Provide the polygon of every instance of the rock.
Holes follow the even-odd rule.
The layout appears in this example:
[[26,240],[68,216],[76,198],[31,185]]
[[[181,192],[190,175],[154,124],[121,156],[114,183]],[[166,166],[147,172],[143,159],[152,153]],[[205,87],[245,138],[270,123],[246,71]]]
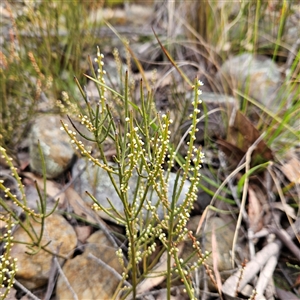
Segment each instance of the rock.
[[[218,269],[221,273],[221,271],[230,270],[232,269],[231,258],[230,251],[231,253],[234,233],[228,224],[219,217],[210,217],[207,221],[204,231],[205,239],[205,251],[216,251],[216,255],[218,255]],[[217,244],[217,249],[213,250],[212,243],[212,237],[214,233]],[[206,261],[210,266],[213,266],[213,253]]]
[[[232,230],[231,226],[222,219],[218,217],[211,217],[207,219],[205,227],[203,231],[199,231],[202,236],[199,239],[201,247],[202,253],[206,251],[211,252],[211,253],[205,262],[211,270],[214,270],[213,261],[215,258],[217,261],[217,268],[221,276],[222,283],[234,272],[231,262],[231,257],[230,253],[232,249],[232,246],[234,234],[234,230]],[[210,291],[215,292],[217,291],[216,286],[212,282],[206,274],[205,278],[207,278],[207,283]],[[196,215],[194,223],[189,225],[190,228],[195,230],[199,223],[200,217]],[[213,247],[212,242],[213,236],[215,236],[216,246]],[[200,285],[204,284],[203,283],[202,273],[200,276]],[[190,248],[185,249],[191,252],[191,244]]]
[[[116,249],[114,249],[111,243],[102,231],[98,231],[89,237],[86,247],[82,255],[77,256],[71,260],[67,261],[63,268],[63,272],[73,290],[79,299],[96,299],[107,300],[112,299],[114,293],[120,280],[107,268],[101,264],[94,258],[89,255],[92,255],[99,259],[120,274],[122,273],[122,267],[116,255]],[[56,291],[56,296],[58,300],[73,299],[73,295],[63,277],[59,275]]]
[[42,161],[39,153],[38,142],[39,141],[44,157],[46,166],[46,177],[51,179],[57,177],[69,168],[75,153],[68,136],[64,131],[60,130],[61,124],[60,122],[63,118],[53,115],[42,115],[36,119],[31,129],[29,142],[30,158],[30,166],[32,170],[42,175]]
[[[112,202],[116,210],[122,215],[124,211],[123,205],[112,184],[106,171],[99,167],[95,166],[83,159],[79,159],[75,164],[72,170],[72,177],[78,177],[74,182],[74,188],[86,203],[91,204],[95,203],[91,199],[85,192],[86,191],[90,192],[97,200],[102,205],[107,208],[110,207],[108,203],[107,198]],[[128,199],[130,203],[132,203],[134,196],[136,184],[138,177],[137,173],[135,171],[129,181]],[[172,197],[176,177],[176,173],[170,173],[169,178],[169,186],[168,193],[169,201]],[[178,200],[178,204],[181,204],[185,200],[185,195],[188,191],[190,186],[190,181],[185,181],[183,188]],[[162,205],[159,205],[157,209],[158,218],[163,219],[164,215],[164,210]],[[156,205],[158,198],[157,194],[153,192],[151,200],[152,205]],[[149,211],[144,207],[141,212],[146,220]],[[110,218],[103,212],[99,212],[101,217],[114,221],[114,220]],[[119,180],[117,176],[113,175],[117,185],[119,185]],[[151,192],[147,193],[150,197]]]
[[[34,289],[40,287],[47,283],[52,262],[53,255],[43,250],[38,251],[35,255],[31,255],[24,253],[30,251],[26,244],[31,244],[32,241],[26,232],[20,226],[16,231],[13,236],[16,241],[22,242],[23,244],[15,243],[11,251],[11,256],[18,259],[17,264],[18,269],[16,277],[27,289]],[[47,248],[50,251],[66,257],[71,255],[77,244],[76,233],[70,224],[61,216],[56,214],[53,214],[45,219],[43,238],[42,236],[41,245],[45,245],[50,242]],[[38,237],[41,229],[41,224],[38,223],[31,219],[30,221]],[[37,250],[39,249],[35,248],[33,249]]]
[[[233,270],[231,263],[231,259],[230,252],[232,250],[232,246],[234,231],[225,221],[218,217],[209,217],[205,226],[204,230],[200,230],[200,231],[196,237],[196,231],[202,216],[198,215],[190,218],[190,219],[187,225],[188,230],[191,230],[196,238],[200,243],[200,248],[203,254],[207,251],[211,253],[205,262],[212,271],[213,269],[213,258],[217,259],[218,263],[217,268],[220,273],[222,281],[224,281],[232,274]],[[191,240],[187,239],[184,243],[184,250],[182,253],[182,259],[185,260],[189,259],[189,264],[195,263],[199,258],[197,254],[191,256],[195,250],[195,249]],[[210,291],[216,291],[216,288],[206,274],[208,286]],[[203,286],[203,280],[204,274],[202,273],[203,269],[200,269],[200,280],[199,284]],[[212,241],[212,237],[214,233],[216,241],[216,249],[213,250]]]
[[[217,259],[217,268],[220,273],[222,281],[225,281],[234,271],[231,264],[231,257],[230,253],[232,249],[233,238],[234,236],[234,231],[231,226],[222,219],[218,217],[209,217],[203,230],[202,228],[196,236],[196,232],[202,216],[198,215],[190,218],[187,224],[188,230],[192,231],[194,236],[199,243],[202,254],[206,251],[211,252],[209,256],[204,262],[209,266],[210,270],[214,270],[213,265],[213,258]],[[191,239],[187,238],[184,243],[184,249],[180,257],[184,260],[188,260],[188,263],[192,265],[200,259],[197,254],[192,255],[195,250]],[[203,285],[203,278],[207,278],[207,283],[210,291],[217,292],[216,288],[207,275],[204,276],[203,272],[205,269],[201,268],[199,275],[200,275],[199,280],[196,284]],[[212,242],[212,236],[215,235],[216,243],[216,249],[213,249]]]
[[245,53],[229,59],[222,65],[217,77],[222,83],[223,91],[236,89],[260,102],[262,104],[269,109],[276,112],[279,107],[276,105],[279,99],[277,99],[277,91],[281,84],[281,74],[279,69],[275,63],[269,58],[262,56],[256,56],[250,53]]

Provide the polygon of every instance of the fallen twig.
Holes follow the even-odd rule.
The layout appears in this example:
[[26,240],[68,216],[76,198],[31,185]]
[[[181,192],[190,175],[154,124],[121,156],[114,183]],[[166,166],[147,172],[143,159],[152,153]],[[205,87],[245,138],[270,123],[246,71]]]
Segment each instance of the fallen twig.
[[19,282],[15,279],[13,280],[15,281],[14,284],[16,286],[26,293],[26,297],[27,296],[33,299],[34,300],[41,300],[41,299],[37,297],[25,287]]

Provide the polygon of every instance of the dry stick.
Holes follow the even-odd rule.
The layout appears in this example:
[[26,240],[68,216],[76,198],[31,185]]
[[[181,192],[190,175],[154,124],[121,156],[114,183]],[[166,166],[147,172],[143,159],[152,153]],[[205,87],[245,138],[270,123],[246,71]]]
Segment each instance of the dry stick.
[[[282,244],[277,238],[275,241],[269,244],[256,254],[256,255],[246,266],[244,270],[244,275],[239,285],[239,292],[243,289],[248,282],[254,278],[255,274],[259,272],[262,268],[262,266],[266,265],[273,268],[279,254]],[[235,296],[235,294],[231,287],[238,285],[239,279],[239,271],[227,279],[223,286],[222,291],[226,294],[230,296]],[[294,224],[292,224],[285,232],[291,237],[295,235],[295,227],[296,229],[296,236],[300,231],[300,219],[297,219]],[[261,293],[262,288],[264,283],[263,279],[260,280],[263,280],[259,283],[258,287]],[[264,276],[272,276],[271,272],[266,272]],[[297,252],[295,257],[299,257],[299,252]],[[268,268],[266,267],[263,269],[265,270]]]
[[49,300],[51,297],[55,286],[56,280],[58,276],[58,269],[56,264],[54,261],[54,257],[59,254],[62,243],[57,247],[57,249],[54,256],[52,257],[51,266],[49,273],[48,285],[47,288],[46,293],[43,299],[44,300]]
[[218,263],[219,255],[217,251],[218,245],[215,233],[215,227],[213,224],[212,231],[212,250],[213,268],[216,281],[217,289],[220,296],[220,299],[223,300],[222,291],[221,293],[222,286],[222,282],[220,273],[218,269]]
[[[268,227],[268,229],[270,233],[274,233],[277,237],[277,238],[281,240],[289,250],[293,253],[298,261],[300,261],[300,250],[293,242],[291,236],[285,230],[276,228]],[[288,228],[292,228],[292,225],[291,227]],[[299,223],[298,226],[300,226]],[[300,222],[300,219],[299,220]]]
[[[231,191],[232,191],[232,195],[242,215],[244,221],[247,225],[248,231],[248,239],[250,256],[253,257],[254,257],[255,253],[255,247],[252,239],[250,238],[253,236],[253,232],[250,227],[249,224],[249,219],[247,214],[245,210],[243,209],[241,209],[241,203],[237,195],[237,188],[233,186],[233,180],[230,178],[229,182],[228,180],[228,185]],[[225,162],[222,155],[219,155],[219,158],[221,165],[223,168],[224,169],[223,165],[225,165]],[[241,164],[245,158],[245,155],[240,162],[239,164]],[[232,214],[233,218],[235,218],[236,219],[234,214]]]
[[56,280],[58,275],[57,268],[56,264],[54,262],[54,258],[52,258],[52,262],[50,270],[49,275],[48,283],[46,293],[43,299],[44,300],[49,300],[51,298],[55,285]]
[[56,264],[61,277],[62,277],[66,284],[68,289],[69,289],[72,294],[74,299],[76,300],[80,300],[79,299],[77,295],[71,286],[60,265],[57,259],[57,257],[54,257],[54,261]]
[[[98,213],[94,212],[93,211],[93,216],[96,220],[100,228],[104,233],[108,239],[112,244],[114,247],[115,248],[120,248],[124,251],[126,251],[128,250],[126,246],[125,247],[125,242],[120,241],[111,231],[110,227],[107,225],[105,221],[103,221],[101,217],[96,214]],[[128,260],[124,254],[123,255],[123,259],[126,264],[128,264]],[[87,213],[91,215],[90,212],[87,212]]]
[[232,288],[238,286],[238,281],[239,283],[239,287],[238,291],[241,291],[255,276],[262,268],[270,258],[270,257],[274,256],[275,257],[279,255],[279,252],[283,244],[278,240],[274,240],[276,241],[270,243],[257,253],[253,259],[248,263],[244,269],[244,274],[242,280],[239,282],[240,278],[239,277],[239,271],[234,274],[227,279],[223,285],[222,289],[223,293],[227,294],[229,296],[235,296],[235,290]]
[[276,239],[275,241],[269,244],[256,254],[255,258],[248,263],[245,268],[244,276],[241,281],[240,283],[240,287],[239,291],[240,291],[246,286],[248,282],[250,282],[268,261],[271,257],[277,257],[282,246],[282,243],[278,240]]
[[[209,295],[208,280],[208,275],[206,271],[205,272],[203,268],[204,268],[206,267],[202,266],[202,269],[204,273],[203,280],[204,278],[203,283],[204,281],[203,286],[203,294],[201,298],[203,300],[207,300],[209,296],[208,293]],[[218,295],[219,297],[219,294]]]
[[[235,247],[237,242],[238,236],[238,232],[240,228],[242,220],[243,213],[245,210],[245,206],[246,202],[247,192],[249,181],[249,180],[248,176],[246,176],[243,189],[243,194],[241,203],[240,212],[237,221],[236,229],[234,235],[232,249],[232,265],[234,268],[235,252]],[[262,133],[256,141],[251,145],[247,151],[246,155],[245,168],[245,174],[246,174],[250,171],[251,156],[253,152],[258,144],[262,139],[266,133]]]
[[132,287],[132,285],[127,281],[122,279],[124,278],[113,268],[104,262],[104,261],[90,253],[89,252],[88,257],[93,259],[97,261],[97,263],[98,263],[114,275],[117,279],[121,281],[123,280],[124,284],[125,284],[130,287]]
[[195,275],[195,279],[193,280],[193,284],[195,291],[195,295],[196,299],[200,299],[200,284],[199,269],[196,269],[194,272]]
[[[98,216],[96,212],[90,213],[92,212],[85,212],[95,219],[98,224],[98,225],[105,235],[110,242],[112,243],[113,247],[118,248],[121,244],[122,246],[122,242],[114,236],[111,232],[111,230],[107,224],[102,219],[100,216]],[[118,244],[117,242],[118,240]]]
[[41,300],[41,299],[37,297],[26,288],[20,283],[15,279],[14,280],[14,285],[15,285],[26,293],[26,296],[28,296],[33,299],[36,300]]
[[300,218],[297,218],[297,219],[294,224],[287,228],[286,231],[291,238],[293,236],[296,235],[296,238],[300,233]]
[[[277,179],[276,178],[276,177],[272,170],[269,167],[269,172],[274,182],[278,192],[278,194],[282,203],[285,205],[287,205],[287,202],[281,189]],[[291,218],[287,213],[286,215],[290,223],[291,229],[296,233],[296,228],[298,227],[294,227]],[[297,234],[295,234],[295,235],[299,242],[300,244],[300,239]]]
[[[85,213],[94,219],[97,223],[100,228],[104,233],[105,235],[115,248],[118,248],[120,243],[121,245],[122,243],[114,236],[113,236],[108,228],[109,228],[105,222],[101,219],[102,218],[95,213],[97,212],[86,210],[88,209],[84,206],[78,200],[76,201],[78,205],[82,210]],[[119,244],[116,241],[117,239],[119,243]]]
[[79,171],[78,174],[71,179],[68,183],[64,185],[62,189],[55,195],[48,200],[49,201],[55,201],[56,198],[67,190],[75,181],[75,180],[81,176],[87,167],[87,165],[86,165],[82,168],[83,169]]
[[272,276],[278,261],[279,251],[277,255],[275,255],[271,256],[265,265],[263,269],[260,273],[258,280],[255,287],[258,297],[263,296],[265,290],[270,281],[270,279]]
[[266,237],[268,235],[269,235],[270,232],[269,231],[267,228],[264,228],[254,234],[253,237],[253,239],[258,239]]

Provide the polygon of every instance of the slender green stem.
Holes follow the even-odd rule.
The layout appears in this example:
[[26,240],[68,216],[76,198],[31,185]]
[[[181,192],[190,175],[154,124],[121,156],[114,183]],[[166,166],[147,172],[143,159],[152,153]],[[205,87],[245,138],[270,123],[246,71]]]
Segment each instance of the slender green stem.
[[173,219],[173,211],[171,211],[171,214],[169,222],[168,238],[167,257],[167,279],[166,277],[167,285],[167,300],[170,300],[171,298],[171,288],[172,270],[172,251],[176,250],[175,248],[174,250],[173,239],[173,226],[174,228]]
[[136,243],[135,238],[136,238],[134,232],[135,232],[135,228],[133,228],[134,224],[134,222],[130,222],[129,220],[130,236],[130,241],[131,245],[130,249],[131,253],[132,274],[132,285],[133,299],[136,299],[137,285],[137,271],[136,256],[136,252],[137,250],[135,246]]
[[255,17],[254,28],[253,45],[253,52],[256,53],[257,46],[258,32],[258,26],[260,18],[261,1],[259,0],[257,0],[256,3],[256,8]]
[[280,47],[280,43],[282,36],[284,32],[284,28],[288,11],[288,5],[289,5],[287,0],[283,0],[282,5],[281,12],[280,23],[277,38],[274,51],[273,54],[273,58],[272,56],[273,61],[276,59],[279,47]]
[[177,253],[174,253],[174,258],[176,266],[177,269],[181,279],[183,280],[186,290],[186,292],[191,300],[195,300],[194,292],[192,290],[189,282],[186,275],[184,274],[184,270],[182,269],[180,261]]

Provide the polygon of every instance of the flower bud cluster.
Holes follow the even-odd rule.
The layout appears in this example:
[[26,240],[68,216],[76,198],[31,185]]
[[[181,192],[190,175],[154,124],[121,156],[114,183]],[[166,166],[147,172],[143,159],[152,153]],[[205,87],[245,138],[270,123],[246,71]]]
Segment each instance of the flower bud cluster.
[[92,123],[86,115],[79,114],[78,117],[79,118],[82,125],[86,125],[84,126],[91,132],[96,131],[96,129]]
[[62,91],[62,100],[63,101],[59,100],[56,101],[56,105],[62,114],[74,115],[75,117],[78,113],[78,107],[75,101],[71,101],[67,92],[66,91]]
[[146,167],[148,174],[148,180],[157,194],[159,199],[165,207],[169,207],[168,194],[168,180],[165,176],[163,165],[167,156],[169,150],[170,138],[171,131],[169,129],[170,123],[171,125],[173,121],[170,119],[168,114],[163,114],[161,117],[157,115],[158,120],[160,129],[160,134],[155,136],[151,138],[150,143],[152,150],[152,157],[149,157],[149,161],[152,161],[146,165]]
[[[122,267],[124,272],[126,271],[126,268],[124,260],[124,256],[123,252],[121,248],[120,248],[116,251],[116,255]],[[128,277],[123,278],[125,279]],[[126,276],[128,276],[127,274]]]
[[199,171],[204,158],[201,148],[197,148],[194,144],[196,137],[196,132],[198,131],[197,124],[199,120],[197,116],[200,111],[197,106],[202,102],[200,98],[201,93],[200,86],[204,85],[201,81],[197,81],[194,87],[195,94],[194,95],[194,99],[192,103],[194,108],[193,112],[190,116],[192,123],[189,130],[190,139],[187,143],[188,147],[187,153],[185,157],[185,162],[183,165],[183,178],[188,177],[191,183],[189,190],[182,205],[174,211],[174,215],[177,215],[179,221],[178,222],[175,228],[175,231],[178,235],[178,240],[184,240],[186,233],[186,224],[190,217],[189,213],[193,207],[193,204],[197,199],[198,184],[200,180],[201,175]]
[[97,57],[94,59],[98,66],[97,73],[97,78],[100,83],[100,90],[99,88],[100,94],[100,104],[103,111],[107,110],[106,109],[105,103],[106,101],[105,93],[107,89],[105,88],[105,84],[106,84],[104,76],[106,75],[106,72],[103,67],[104,65],[104,60],[103,62],[104,56],[100,51],[99,47],[97,47]]
[[76,132],[72,131],[73,130],[68,129],[68,124],[66,123],[62,123],[62,127],[60,129],[65,131],[69,136],[72,144],[75,144],[75,149],[79,151],[83,156],[88,157],[89,161],[93,162],[93,164],[98,166],[109,172],[113,172],[113,170],[107,165],[102,163],[97,159],[92,156],[90,149],[89,151],[85,149],[85,145],[80,141],[76,138]]
[[98,204],[94,203],[93,203],[91,207],[92,210],[97,211],[102,211],[102,209]]
[[12,230],[15,225],[10,219],[6,219],[2,217],[0,219],[6,223],[5,229],[6,227],[6,232],[0,240],[1,242],[4,241],[4,247],[5,251],[0,257],[0,299],[5,299],[13,285],[15,276],[18,270],[17,265],[17,259],[10,256],[11,248],[13,245],[12,240],[13,242]]
[[[20,177],[19,177],[17,168],[15,167],[14,166],[12,162],[12,158],[7,155],[6,150],[2,147],[0,146],[1,157],[5,160],[9,167],[12,172],[12,176],[16,179],[18,187],[21,193],[21,199],[19,200],[15,194],[12,194],[10,188],[4,186],[4,180],[0,180],[0,189],[4,192],[4,196],[5,198],[9,198],[15,205],[21,208],[24,212],[30,216],[34,216],[38,218],[42,215],[35,213],[33,209],[30,209],[27,205],[26,197],[24,189],[24,185],[23,185]],[[11,213],[11,211],[8,212]]]
[[114,48],[112,53],[114,57],[114,60],[116,64],[117,72],[118,74],[122,74],[122,63],[120,57],[119,52],[117,48]]
[[139,239],[141,244],[147,243],[147,250],[143,252],[143,257],[146,257],[152,254],[155,250],[157,246],[157,245],[154,241],[156,237],[156,231],[155,227],[151,224],[150,224],[145,228],[144,228],[140,234],[140,239]]
[[[118,97],[114,95],[112,95],[112,99],[110,100],[109,98],[110,110],[112,111],[113,115],[125,115],[124,108],[124,102]],[[116,65],[117,74],[119,75],[118,80],[120,80],[121,81],[117,84],[120,86],[123,86],[127,84],[124,82],[124,78],[123,73],[124,73],[122,69],[122,61],[120,57],[119,52],[117,48],[114,48],[113,53],[112,53],[114,57],[114,61]]]
[[142,156],[145,155],[146,150],[144,148],[144,143],[139,133],[139,128],[133,126],[133,118],[131,117],[125,117],[125,122],[129,123],[129,132],[127,132],[126,136],[128,140],[127,147],[128,152],[127,157],[128,163],[128,167],[124,172],[124,182],[128,182],[132,175],[133,170],[138,167],[139,164]]
[[211,252],[206,251],[203,254],[200,248],[200,243],[193,234],[193,232],[192,231],[188,231],[187,235],[191,240],[194,248],[198,257],[198,259],[191,267],[191,269],[192,271],[196,269],[200,266],[204,264],[205,264],[206,259],[209,257],[210,253]]
[[145,200],[145,207],[148,213],[149,217],[151,217],[151,219],[159,221],[159,217],[157,213],[157,207],[154,205],[152,203],[147,197]]

